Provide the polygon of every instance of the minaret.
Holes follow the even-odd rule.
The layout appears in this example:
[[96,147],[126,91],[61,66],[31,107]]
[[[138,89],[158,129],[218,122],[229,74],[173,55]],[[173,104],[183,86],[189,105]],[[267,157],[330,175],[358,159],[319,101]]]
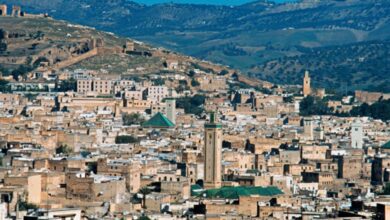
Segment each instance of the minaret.
[[222,183],[221,173],[222,167],[222,125],[216,122],[216,117],[215,113],[210,113],[210,122],[205,124],[204,143],[204,188],[208,189],[213,188],[217,188],[221,187]]
[[311,80],[309,75],[309,71],[305,71],[305,74],[303,82],[303,93],[304,97],[309,96],[311,93]]
[[314,138],[313,131],[314,129],[313,130],[314,125],[313,127],[313,122],[312,118],[305,118],[304,121],[304,135],[307,140],[313,140]]
[[166,99],[166,115],[169,120],[174,124],[176,124],[176,103],[175,99]]
[[114,110],[114,118],[117,119],[121,117],[121,113],[119,104],[117,103],[115,103]]
[[357,121],[353,123],[352,122],[351,129],[351,144],[352,148],[362,149],[363,147],[363,127],[361,122]]

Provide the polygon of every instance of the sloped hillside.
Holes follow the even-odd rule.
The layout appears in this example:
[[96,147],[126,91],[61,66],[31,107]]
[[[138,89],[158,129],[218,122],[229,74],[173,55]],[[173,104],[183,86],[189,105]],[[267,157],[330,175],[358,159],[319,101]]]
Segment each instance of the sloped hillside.
[[[277,4],[267,1],[258,1],[240,6],[232,7],[205,5],[171,4],[162,4],[147,6],[127,0],[28,0],[4,0],[5,4],[21,4],[25,10],[35,13],[48,13],[53,17],[95,27],[101,30],[110,31],[123,36],[127,36],[188,55],[237,68],[244,72],[260,73],[264,63],[282,60],[288,60],[290,56],[299,59],[310,55],[313,50],[328,50],[328,48],[374,41],[385,41],[390,39],[390,0],[303,0],[297,3]],[[365,71],[364,77],[370,78],[363,83],[359,83],[357,88],[371,88],[377,86],[374,74],[370,79],[371,71]],[[349,67],[341,62],[346,54],[342,57],[329,60],[331,66],[342,66],[352,73],[356,72],[356,66]],[[317,82],[329,88],[337,87],[332,84],[325,84],[332,81],[322,77],[331,77],[320,74]],[[280,77],[271,75],[266,71],[256,75],[270,77],[278,83],[285,83]],[[355,59],[352,53],[350,59]],[[372,69],[379,68],[372,65]],[[383,76],[386,80],[390,76]]]
[[280,82],[285,84],[289,84],[293,83],[300,84],[305,70],[310,70],[315,85],[334,89],[349,90],[358,88],[373,91],[377,91],[390,92],[390,41],[372,41],[340,46],[336,46],[307,50],[301,55],[273,60],[252,69],[251,75],[268,80],[272,82]]

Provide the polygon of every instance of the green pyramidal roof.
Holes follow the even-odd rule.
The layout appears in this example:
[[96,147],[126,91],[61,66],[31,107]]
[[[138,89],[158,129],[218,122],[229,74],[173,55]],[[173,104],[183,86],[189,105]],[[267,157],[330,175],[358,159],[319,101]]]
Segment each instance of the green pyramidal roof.
[[384,149],[390,149],[390,141],[388,142],[381,147]]
[[153,128],[173,128],[175,125],[166,117],[161,113],[159,112],[156,114],[150,119],[144,123],[143,122],[142,127]]

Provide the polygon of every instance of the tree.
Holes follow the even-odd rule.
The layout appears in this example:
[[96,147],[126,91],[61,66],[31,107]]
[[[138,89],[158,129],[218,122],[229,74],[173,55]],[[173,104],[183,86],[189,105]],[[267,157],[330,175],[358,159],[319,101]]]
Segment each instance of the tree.
[[293,103],[294,99],[294,97],[292,96],[286,96],[288,97],[283,97],[283,101],[286,103]]
[[179,85],[175,88],[175,89],[177,93],[181,93],[185,91],[185,90],[189,90],[190,89],[188,85],[185,85],[181,84]]
[[90,162],[92,163],[88,163],[87,167],[89,172],[92,172],[96,174],[97,172],[97,162]]
[[193,70],[190,70],[188,74],[189,77],[194,77],[196,74],[197,73]]
[[191,86],[195,87],[200,86],[200,84],[196,79],[192,79],[191,82]]
[[75,79],[71,78],[71,79],[61,81],[57,86],[57,91],[59,92],[76,91],[77,89],[77,81]]
[[222,75],[223,76],[228,74],[230,72],[228,70],[224,69],[220,71],[219,75]]
[[66,145],[62,145],[57,148],[56,149],[56,154],[60,154],[69,155],[71,152],[72,154],[72,149],[65,144]]
[[158,79],[153,79],[152,81],[155,86],[160,86],[165,85],[165,79],[161,78],[156,78]]
[[375,119],[380,119],[384,121],[390,120],[390,100],[380,100],[370,105],[363,103],[361,106],[355,107],[350,111],[351,116],[364,116],[371,117]]
[[21,77],[25,78],[28,72],[32,71],[34,68],[28,65],[20,65],[19,67],[11,72],[12,75],[15,80],[19,80],[19,77]]
[[196,94],[198,95],[196,95],[192,97],[188,97],[178,98],[176,101],[176,106],[185,110],[185,113],[190,114],[200,115],[203,111],[204,110],[203,107],[201,107],[205,102],[205,96]]
[[139,113],[135,113],[127,114],[127,113],[122,115],[123,124],[126,126],[134,125],[138,125],[142,124],[145,120]]
[[0,92],[4,93],[8,93],[11,92],[11,87],[9,86],[9,82],[7,80],[1,79],[0,80]]
[[26,202],[27,201],[22,201],[18,200],[18,206],[20,211],[27,211],[32,209],[37,210],[38,208],[38,206],[34,204]]
[[49,62],[49,60],[45,57],[39,57],[38,59],[34,61],[33,66],[35,68],[39,67],[42,62]]
[[301,101],[300,106],[300,113],[302,116],[321,115],[329,115],[333,114],[333,110],[328,107],[326,102],[324,100],[317,97],[309,96],[307,96]]
[[390,183],[386,183],[386,184],[383,190],[382,194],[385,195],[390,195]]
[[124,135],[122,136],[117,136],[115,139],[115,143],[118,144],[128,144],[135,143],[139,142],[138,138],[134,137],[135,136]]
[[148,187],[144,187],[140,189],[139,192],[142,196],[142,204],[141,204],[143,209],[144,209],[148,208],[146,206],[146,196],[152,192]]
[[0,52],[8,51],[7,50],[7,43],[4,42],[0,42]]

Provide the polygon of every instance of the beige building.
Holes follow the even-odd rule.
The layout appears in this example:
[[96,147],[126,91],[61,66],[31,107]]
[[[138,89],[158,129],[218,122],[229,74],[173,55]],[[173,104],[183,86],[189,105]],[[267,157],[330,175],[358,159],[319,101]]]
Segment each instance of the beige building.
[[33,204],[39,205],[41,202],[41,192],[42,194],[41,185],[41,175],[37,174],[25,174],[21,175],[9,175],[4,178],[4,186],[13,187],[19,187],[23,188],[26,196],[27,196],[26,201]]
[[126,182],[126,187],[129,192],[134,193],[138,192],[141,186],[141,173],[139,164],[130,160],[119,159],[115,160],[111,160],[104,158],[98,160],[97,173],[102,175],[115,176],[120,176],[125,178]]
[[95,201],[108,202],[106,201],[116,202],[120,197],[126,193],[126,186],[125,181],[122,177],[114,176],[93,175],[89,176],[81,172],[76,173],[68,173],[66,176],[66,199],[77,199],[85,201]]
[[80,79],[78,80],[77,81],[77,92],[80,93],[95,93],[101,95],[108,95],[113,93],[113,82],[112,80],[104,79]]
[[168,97],[169,96],[169,92],[168,87],[164,86],[151,86],[149,87],[148,88],[148,100],[152,101],[153,102],[159,102],[163,100],[163,99]]

